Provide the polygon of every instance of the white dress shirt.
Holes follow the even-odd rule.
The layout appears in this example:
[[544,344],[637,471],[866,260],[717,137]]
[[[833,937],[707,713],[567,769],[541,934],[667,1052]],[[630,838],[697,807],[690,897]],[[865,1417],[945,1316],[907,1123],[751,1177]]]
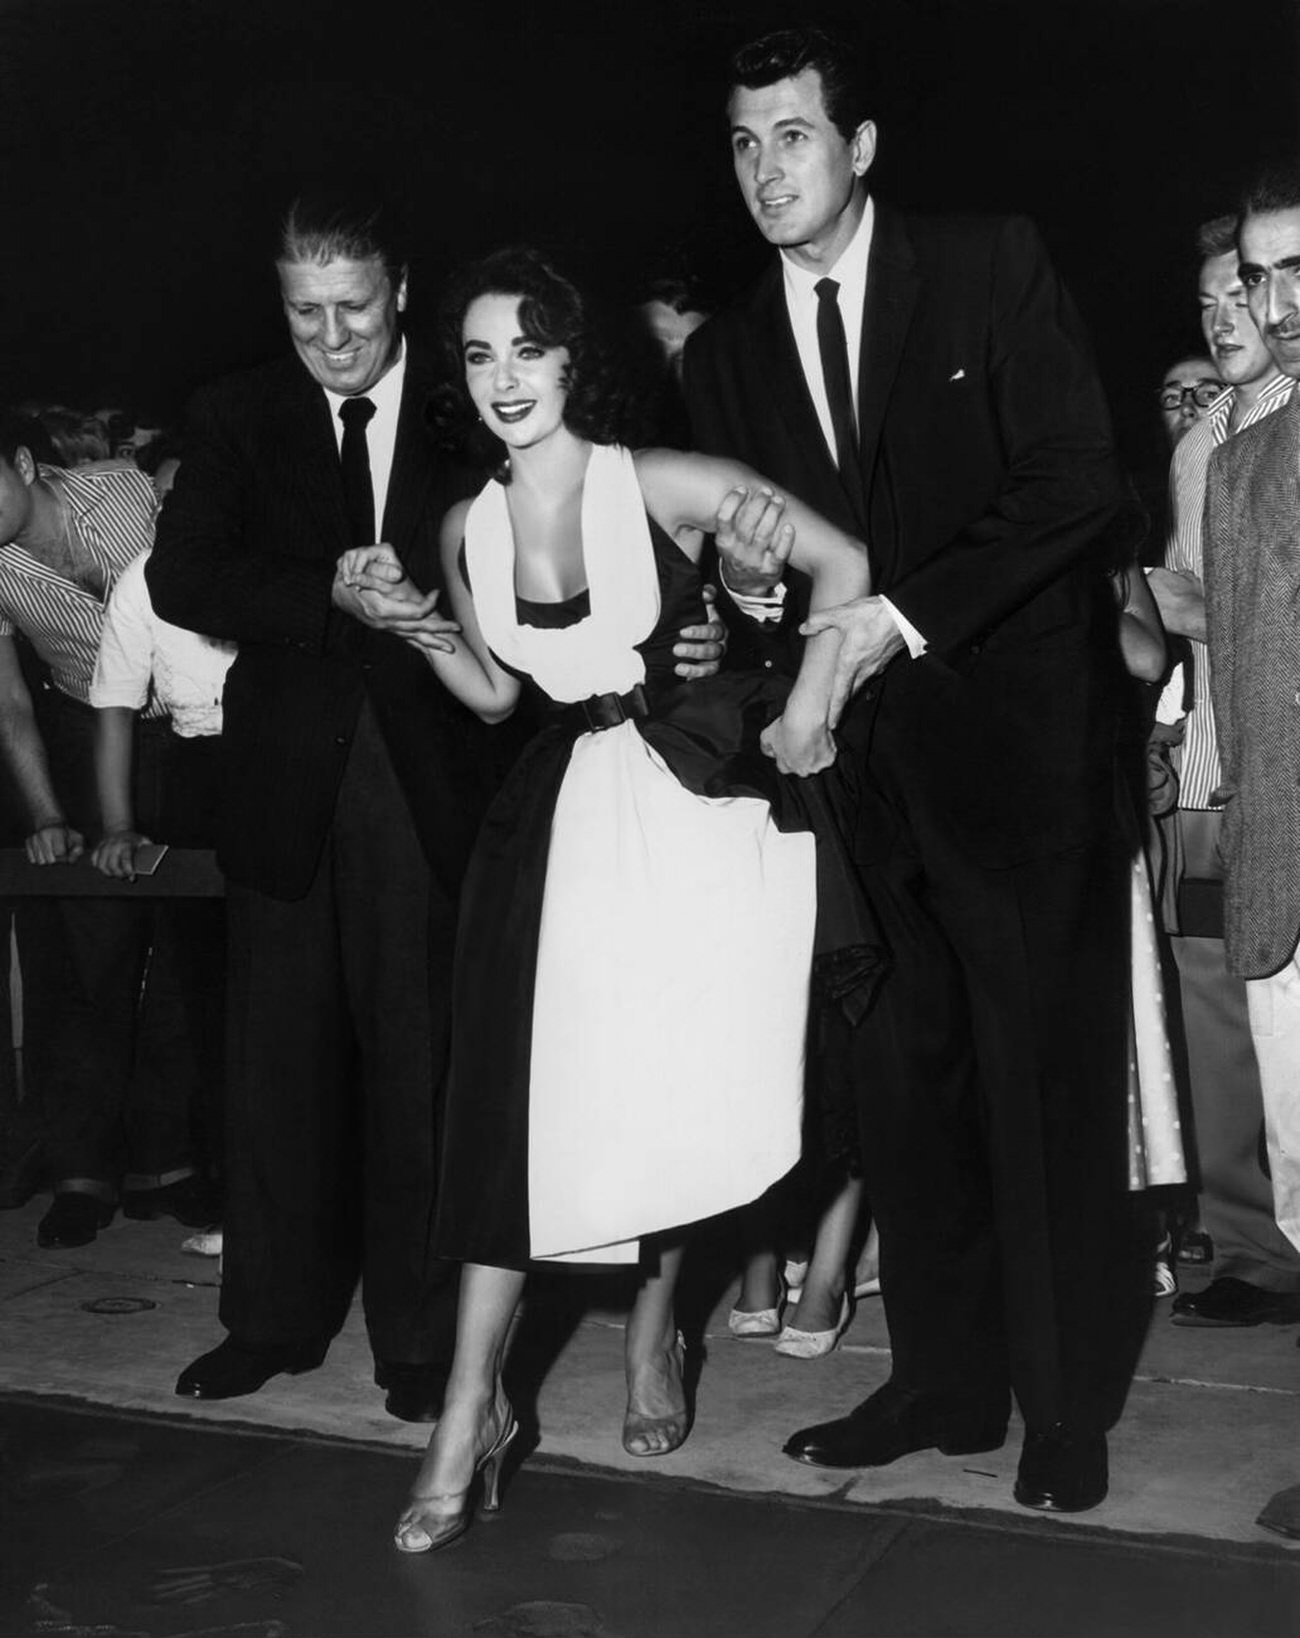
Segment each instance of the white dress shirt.
[[833,460],[836,455],[836,443],[828,395],[824,381],[817,328],[820,301],[815,288],[824,277],[833,278],[839,286],[837,300],[844,328],[855,422],[859,392],[859,369],[867,271],[874,226],[874,204],[869,195],[855,234],[831,268],[810,271],[796,264],[786,251],[782,251],[785,300],[803,373],[809,388],[827,446]]
[[[406,361],[404,341],[400,341],[396,361],[374,386],[363,395],[375,405],[375,413],[365,429],[371,476],[377,534],[381,535],[394,454]],[[347,396],[325,390],[331,410],[336,446],[341,454],[343,427],[339,412]]]
[[183,738],[220,734],[222,725],[222,701],[225,678],[236,652],[236,643],[206,637],[164,622],[154,613],[145,580],[145,566],[151,553],[147,549],[122,571],[115,584],[103,620],[97,660],[88,695],[89,703],[96,708],[117,707],[139,711],[156,704],[170,716],[173,730]]
[[[830,405],[823,373],[817,326],[820,299],[815,288],[825,276],[834,279],[839,287],[837,297],[846,342],[852,402],[856,422],[859,393],[860,358],[868,266],[874,228],[874,202],[868,194],[856,232],[835,263],[829,268],[810,271],[798,265],[786,250],[782,250],[785,301],[800,362],[831,459],[838,459]],[[926,640],[885,597],[880,599],[901,633],[913,659],[926,652]],[[780,614],[769,605],[768,619]]]

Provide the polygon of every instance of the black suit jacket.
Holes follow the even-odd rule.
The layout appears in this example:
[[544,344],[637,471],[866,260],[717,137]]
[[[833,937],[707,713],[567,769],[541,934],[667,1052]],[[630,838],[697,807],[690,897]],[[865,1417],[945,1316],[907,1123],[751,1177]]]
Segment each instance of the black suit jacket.
[[[199,394],[191,407],[184,460],[161,516],[147,578],[155,609],[164,620],[240,643],[225,689],[223,747],[225,781],[217,858],[231,880],[289,900],[305,894],[317,867],[363,697],[368,697],[404,791],[431,866],[447,891],[454,892],[497,770],[498,748],[483,725],[451,698],[416,651],[395,637],[373,631],[335,609],[330,599],[335,563],[350,543],[338,455],[326,395],[294,357],[222,380]],[[393,544],[414,581],[424,590],[440,584],[438,530],[447,507],[467,490],[466,479],[436,455],[424,423],[431,380],[423,357],[410,347],[381,538]]]
[[[998,867],[1086,841],[1113,823],[1113,704],[1117,680],[1116,617],[1095,547],[1122,496],[1105,405],[1079,321],[1030,223],[1019,219],[907,218],[878,201],[866,286],[859,380],[862,487],[849,493],[827,448],[801,368],[787,312],[779,260],[739,306],[710,320],[687,342],[684,383],[696,448],[742,460],[868,543],[875,585],[928,640],[924,659],[896,658],[881,683],[864,691],[845,726],[849,741],[871,742],[873,767],[902,793],[916,823],[935,827],[978,862]],[[802,616],[797,582],[785,636]]]

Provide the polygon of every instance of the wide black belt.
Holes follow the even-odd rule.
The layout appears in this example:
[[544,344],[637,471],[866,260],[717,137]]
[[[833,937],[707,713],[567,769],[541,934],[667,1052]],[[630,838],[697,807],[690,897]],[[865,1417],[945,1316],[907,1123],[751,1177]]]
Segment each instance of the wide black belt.
[[576,733],[604,730],[618,726],[624,721],[641,719],[648,715],[649,709],[644,684],[639,684],[627,693],[621,695],[611,692],[590,697],[566,706],[560,714],[562,721]]

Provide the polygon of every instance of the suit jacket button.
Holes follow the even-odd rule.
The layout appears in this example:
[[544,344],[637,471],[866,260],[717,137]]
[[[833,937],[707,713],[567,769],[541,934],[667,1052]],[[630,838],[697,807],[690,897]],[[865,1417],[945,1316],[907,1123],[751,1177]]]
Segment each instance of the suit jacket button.
[[336,736],[334,741],[337,746],[341,747],[345,747],[348,742],[347,737],[343,735]]

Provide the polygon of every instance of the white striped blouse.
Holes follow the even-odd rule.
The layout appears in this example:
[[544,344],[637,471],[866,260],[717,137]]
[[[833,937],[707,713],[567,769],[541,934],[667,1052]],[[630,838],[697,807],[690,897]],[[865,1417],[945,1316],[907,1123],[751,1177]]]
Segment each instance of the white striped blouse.
[[[71,525],[81,546],[100,571],[105,586],[102,597],[51,569],[14,542],[0,548],[0,636],[11,636],[19,629],[30,641],[61,692],[87,703],[108,598],[120,572],[152,543],[158,504],[151,480],[134,466],[112,461],[69,470],[40,466],[39,477],[66,500]],[[162,715],[162,708],[154,704],[146,715]]]
[[[1228,430],[1235,392],[1228,388],[1176,446],[1170,472],[1170,526],[1166,552],[1166,567],[1203,577],[1202,523],[1209,458],[1217,446],[1285,404],[1295,384],[1291,376],[1279,375],[1265,387],[1233,433]],[[1210,795],[1221,782],[1220,762],[1210,694],[1210,657],[1205,643],[1194,644],[1193,667],[1193,701],[1181,753],[1179,806],[1191,809],[1211,809]]]

